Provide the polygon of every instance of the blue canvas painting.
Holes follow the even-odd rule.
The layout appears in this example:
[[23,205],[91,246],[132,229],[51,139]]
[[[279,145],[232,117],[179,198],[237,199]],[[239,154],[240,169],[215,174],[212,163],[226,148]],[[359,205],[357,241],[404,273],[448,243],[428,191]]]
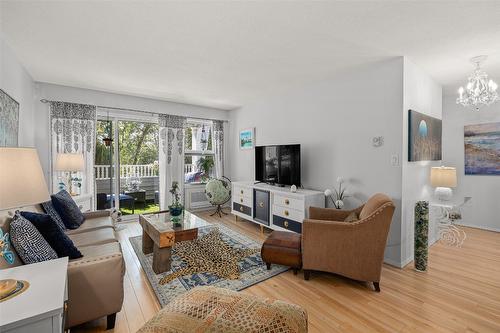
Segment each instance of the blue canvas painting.
[[442,155],[441,145],[442,139],[442,120],[418,112],[413,110],[409,110],[409,122],[408,155],[408,161],[421,161],[442,160]]
[[465,175],[500,175],[500,122],[492,123],[472,125],[467,125],[464,127]]

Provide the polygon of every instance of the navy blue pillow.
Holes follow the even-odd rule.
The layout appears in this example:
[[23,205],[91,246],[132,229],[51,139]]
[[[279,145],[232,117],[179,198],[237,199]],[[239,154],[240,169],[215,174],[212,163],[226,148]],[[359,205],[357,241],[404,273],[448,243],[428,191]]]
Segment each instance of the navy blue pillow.
[[31,212],[24,211],[20,212],[21,216],[30,221],[54,250],[59,258],[68,256],[71,259],[81,258],[82,256],[81,252],[75,247],[72,241],[60,228],[50,215]]
[[66,227],[63,222],[61,218],[53,206],[52,201],[49,201],[41,203],[42,207],[46,214],[50,215],[52,218],[62,230],[66,230]]
[[83,214],[68,192],[64,190],[62,190],[56,194],[51,195],[51,200],[54,207],[57,212],[61,218],[65,226],[69,229],[77,229],[84,222],[85,218]]

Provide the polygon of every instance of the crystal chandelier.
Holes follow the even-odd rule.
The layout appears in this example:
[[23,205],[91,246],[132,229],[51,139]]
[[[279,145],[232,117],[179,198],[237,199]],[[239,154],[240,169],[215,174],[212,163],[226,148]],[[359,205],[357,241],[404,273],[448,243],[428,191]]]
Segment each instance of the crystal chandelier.
[[497,92],[497,84],[491,79],[488,80],[488,75],[481,69],[481,65],[488,57],[483,55],[475,57],[470,60],[475,66],[473,73],[469,76],[466,88],[460,87],[458,91],[459,95],[456,102],[466,107],[474,107],[477,111],[481,105],[490,105],[500,99]]

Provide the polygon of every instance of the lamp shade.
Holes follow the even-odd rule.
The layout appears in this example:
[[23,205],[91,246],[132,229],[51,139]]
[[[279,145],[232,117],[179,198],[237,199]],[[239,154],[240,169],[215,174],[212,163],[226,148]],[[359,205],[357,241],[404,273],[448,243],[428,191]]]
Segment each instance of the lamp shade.
[[447,167],[441,166],[443,167],[431,167],[431,185],[434,187],[443,187],[452,188],[457,186],[457,180],[456,169],[452,167]]
[[83,171],[85,165],[84,161],[83,154],[77,153],[59,153],[56,158],[55,171],[70,171],[74,172],[79,171]]
[[14,148],[0,147],[0,210],[31,205],[47,201],[50,199],[49,194],[37,151],[33,148]]

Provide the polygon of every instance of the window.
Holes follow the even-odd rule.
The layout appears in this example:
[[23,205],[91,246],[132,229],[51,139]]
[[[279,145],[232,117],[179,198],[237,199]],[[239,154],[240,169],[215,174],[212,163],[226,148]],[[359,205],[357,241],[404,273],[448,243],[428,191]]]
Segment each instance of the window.
[[[185,165],[184,169],[185,177],[185,183],[205,183],[209,178],[214,176],[214,161],[215,163],[212,140],[212,122],[204,120],[193,120],[189,119],[187,123],[185,133]],[[203,151],[204,145],[206,145],[206,149]]]

